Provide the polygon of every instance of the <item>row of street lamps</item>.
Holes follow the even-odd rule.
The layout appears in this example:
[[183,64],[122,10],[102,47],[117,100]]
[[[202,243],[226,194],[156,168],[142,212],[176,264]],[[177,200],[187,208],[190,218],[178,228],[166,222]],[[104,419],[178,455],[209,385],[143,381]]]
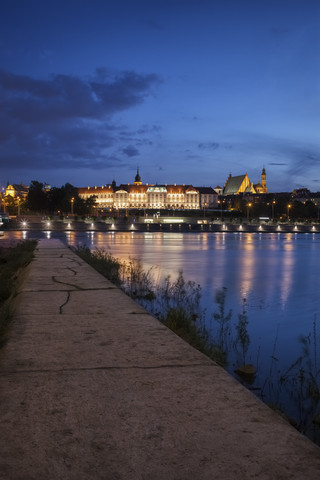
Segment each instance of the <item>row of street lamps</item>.
[[[274,210],[276,202],[277,201],[273,200],[271,205],[272,207],[272,220],[274,220]],[[287,206],[287,215],[288,221],[290,218],[290,210],[292,206],[293,205],[289,204]],[[249,216],[250,208],[252,205],[252,203],[248,203],[247,206],[247,217],[249,220]]]

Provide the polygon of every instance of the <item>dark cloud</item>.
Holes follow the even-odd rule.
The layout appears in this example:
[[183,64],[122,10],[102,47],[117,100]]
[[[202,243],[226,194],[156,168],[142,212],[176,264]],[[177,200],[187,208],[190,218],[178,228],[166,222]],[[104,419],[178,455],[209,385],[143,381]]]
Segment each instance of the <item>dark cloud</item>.
[[141,134],[156,133],[160,132],[162,129],[162,127],[158,125],[153,125],[149,126],[147,125],[143,125],[142,127],[137,130],[137,133],[141,135]]
[[285,166],[289,164],[287,163],[279,163],[272,162],[268,163],[268,165],[277,166]]
[[[106,168],[106,159],[114,158],[105,152],[119,142],[118,129],[113,123],[112,116],[119,112],[131,108],[145,101],[146,97],[152,93],[152,88],[160,83],[160,78],[155,74],[141,75],[131,71],[116,73],[101,68],[97,70],[94,76],[88,79],[70,75],[54,75],[45,79],[37,79],[23,75],[16,75],[0,69],[0,167],[8,166],[9,162],[11,169],[25,167],[31,169]],[[128,156],[133,156],[139,153],[135,147],[130,145],[122,150]]]
[[128,145],[127,147],[122,150],[128,157],[133,157],[139,155],[139,151],[133,146],[132,145]]
[[306,173],[311,170],[318,169],[320,165],[320,155],[316,153],[301,150],[296,152],[291,165],[289,169],[289,174],[293,176]]
[[210,142],[206,143],[200,143],[198,144],[198,148],[203,149],[207,149],[214,150],[218,149],[220,145],[216,142]]

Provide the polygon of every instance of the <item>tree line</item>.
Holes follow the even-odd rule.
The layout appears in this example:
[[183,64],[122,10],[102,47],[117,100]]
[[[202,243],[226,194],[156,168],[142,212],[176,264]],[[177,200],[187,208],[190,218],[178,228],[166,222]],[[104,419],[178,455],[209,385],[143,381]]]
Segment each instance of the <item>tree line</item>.
[[7,210],[10,214],[31,213],[39,213],[47,215],[66,215],[72,213],[76,215],[87,215],[92,214],[95,203],[95,198],[94,196],[85,200],[79,197],[77,188],[69,183],[67,183],[59,188],[59,187],[46,188],[46,185],[38,181],[33,180],[30,185],[28,194],[25,200],[11,197],[7,197],[5,201]]

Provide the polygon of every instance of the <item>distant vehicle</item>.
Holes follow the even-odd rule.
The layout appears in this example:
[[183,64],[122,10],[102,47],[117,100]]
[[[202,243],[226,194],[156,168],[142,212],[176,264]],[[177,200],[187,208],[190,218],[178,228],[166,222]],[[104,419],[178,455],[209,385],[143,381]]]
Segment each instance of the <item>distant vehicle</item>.
[[8,214],[4,213],[5,212],[0,212],[0,217],[1,223],[6,224],[4,223],[9,223],[11,220]]

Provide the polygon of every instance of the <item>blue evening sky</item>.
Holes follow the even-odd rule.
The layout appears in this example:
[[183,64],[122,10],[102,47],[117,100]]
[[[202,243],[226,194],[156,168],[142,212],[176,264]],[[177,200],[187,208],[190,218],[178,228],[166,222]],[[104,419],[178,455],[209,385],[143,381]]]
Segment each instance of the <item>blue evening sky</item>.
[[265,166],[269,191],[288,191],[304,186],[314,191],[320,191],[320,0],[312,0],[20,0],[0,0],[0,185],[38,180],[56,186],[69,182],[76,186],[103,185],[115,179],[117,183],[132,183],[138,166],[144,183],[181,183],[199,186],[223,186],[230,171],[234,176],[246,173],[255,184]]

